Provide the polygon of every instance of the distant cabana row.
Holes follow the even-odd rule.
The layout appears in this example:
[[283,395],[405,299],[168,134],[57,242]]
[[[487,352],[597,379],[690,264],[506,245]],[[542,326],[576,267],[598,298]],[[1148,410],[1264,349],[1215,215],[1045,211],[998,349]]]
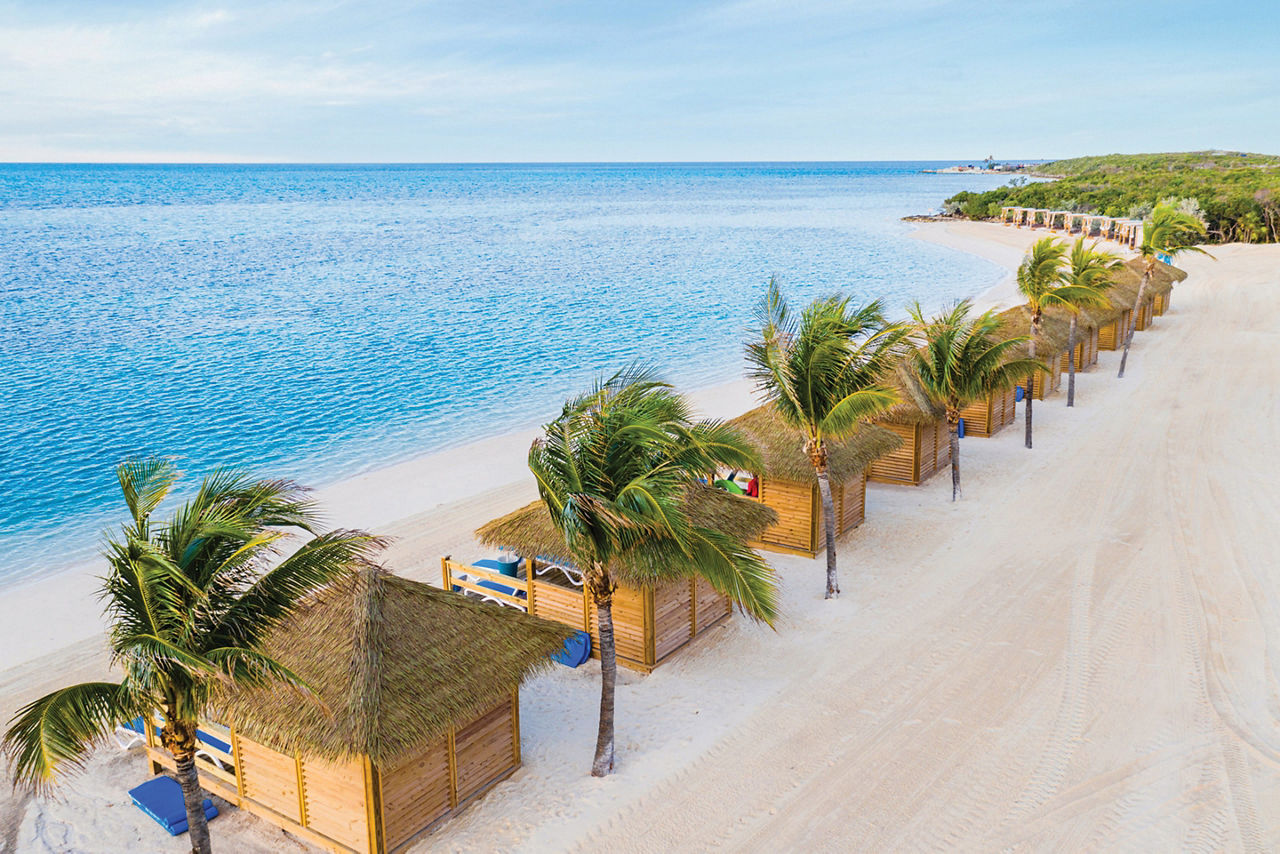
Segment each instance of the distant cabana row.
[[1143,220],[1050,209],[1007,206],[1000,209],[1000,221],[1007,226],[1036,228],[1044,227],[1051,231],[1062,230],[1067,233],[1114,241],[1133,249],[1141,245],[1144,225]]
[[[268,640],[267,651],[301,678],[312,694],[271,686],[236,691],[214,699],[218,722],[201,723],[200,784],[208,791],[328,851],[379,854],[401,848],[442,819],[457,812],[520,766],[519,682],[548,663],[572,632],[564,627],[506,609],[494,608],[371,567],[334,583],[305,604]],[[153,773],[176,766],[156,736],[157,719],[144,729]]]
[[[750,411],[729,422],[756,446],[763,460],[764,471],[757,473],[758,500],[777,514],[777,520],[755,539],[755,545],[770,550],[813,556],[826,547],[825,529],[815,471],[803,447],[803,440],[796,430],[785,423],[771,404]],[[884,455],[896,452],[903,440],[893,431],[882,426],[864,425],[848,438],[827,441],[829,475],[833,499],[837,537],[859,525],[864,520],[867,468]]]
[[[444,589],[484,599],[589,633],[593,657],[598,657],[598,625],[595,606],[560,532],[555,527],[543,502],[537,501],[489,523],[475,533],[485,546],[513,551],[520,559],[506,571],[454,561],[448,556],[441,561]],[[650,672],[696,637],[728,618],[732,610],[729,598],[715,590],[707,580],[682,578],[659,581],[642,589],[621,585],[614,594],[612,610],[618,664],[633,670]],[[692,489],[686,500],[686,513],[695,524],[737,534],[747,540],[757,540],[765,530],[779,520],[774,511],[760,503],[707,485]]]

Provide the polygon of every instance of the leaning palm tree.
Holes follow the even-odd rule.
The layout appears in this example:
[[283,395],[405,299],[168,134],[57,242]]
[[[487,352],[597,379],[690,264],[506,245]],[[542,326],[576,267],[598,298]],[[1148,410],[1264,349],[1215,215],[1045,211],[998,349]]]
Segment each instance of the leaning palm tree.
[[81,683],[50,693],[19,710],[4,737],[3,746],[13,763],[15,782],[41,787],[52,784],[61,767],[81,768],[89,750],[124,722],[159,711],[164,716],[159,741],[173,755],[184,798],[192,849],[202,854],[211,850],[196,766],[197,726],[216,686],[279,684],[305,691],[296,676],[262,651],[264,636],[304,597],[350,567],[366,560],[382,543],[356,530],[315,534],[281,561],[280,549],[289,527],[313,533],[317,515],[300,486],[284,480],[255,480],[240,471],[221,469],[206,477],[196,495],[176,510],[168,522],[157,524],[149,519],[180,476],[168,459],[153,458],[122,463],[115,472],[130,516],[117,535],[106,538],[105,553],[109,566],[103,585],[112,662],[124,671],[121,681]]
[[759,468],[759,457],[734,430],[717,421],[694,421],[683,398],[642,368],[629,368],[596,385],[590,392],[567,401],[560,415],[531,446],[528,459],[542,501],[580,571],[596,609],[602,682],[597,744],[591,774],[602,777],[613,771],[616,655],[612,613],[613,594],[620,584],[641,588],[669,578],[700,576],[755,618],[771,623],[776,614],[776,583],[772,569],[735,534],[697,524],[686,511],[689,490],[720,467]]
[[913,377],[930,400],[944,411],[949,431],[953,494],[953,502],[961,492],[959,425],[963,408],[993,392],[1012,387],[1018,379],[1045,366],[1031,358],[1011,358],[1011,351],[1029,339],[1025,337],[999,338],[1000,321],[992,310],[971,319],[971,303],[966,300],[932,318],[926,318],[918,302],[911,310],[911,316],[917,326],[921,347],[908,357]]
[[1155,207],[1150,218],[1143,225],[1142,242],[1138,249],[1143,261],[1143,273],[1130,320],[1125,331],[1123,351],[1118,371],[1118,378],[1124,377],[1127,360],[1139,313],[1143,306],[1147,288],[1156,270],[1160,254],[1172,259],[1184,252],[1209,254],[1194,244],[1197,239],[1203,239],[1206,235],[1206,226],[1199,218],[1171,204],[1160,204]]
[[843,438],[856,429],[859,423],[885,412],[897,402],[897,394],[882,380],[902,354],[902,344],[910,332],[906,326],[886,322],[879,300],[854,308],[847,297],[833,296],[813,301],[796,319],[782,297],[777,281],[771,279],[766,295],[756,314],[759,325],[747,347],[749,374],[766,400],[775,404],[783,420],[799,432],[816,474],[822,504],[826,546],[826,599],[839,596],[836,561],[834,504],[829,479],[826,440]]
[[1075,383],[1077,367],[1075,356],[1079,313],[1081,308],[1102,306],[1107,303],[1105,292],[1112,284],[1115,271],[1122,267],[1123,263],[1118,256],[1099,250],[1096,242],[1089,246],[1085,246],[1085,239],[1082,235],[1073,245],[1063,279],[1067,284],[1077,289],[1077,298],[1066,306],[1070,312],[1070,321],[1068,337],[1068,376],[1067,407],[1074,407]]
[[[1030,316],[1030,338],[1027,343],[1029,359],[1036,360],[1036,343],[1040,333],[1045,309],[1052,305],[1064,304],[1062,297],[1062,268],[1066,255],[1065,245],[1055,238],[1046,237],[1037,241],[1025,256],[1016,273],[1017,290],[1026,300],[1027,309]],[[1033,446],[1033,427],[1034,371],[1027,376],[1024,396],[1025,406],[1025,447],[1029,449]]]

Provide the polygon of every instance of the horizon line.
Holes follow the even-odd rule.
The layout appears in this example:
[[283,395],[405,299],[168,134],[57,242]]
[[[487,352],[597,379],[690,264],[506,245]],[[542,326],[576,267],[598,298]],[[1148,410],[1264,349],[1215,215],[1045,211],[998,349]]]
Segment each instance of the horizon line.
[[[859,163],[983,163],[987,158],[950,158],[869,159],[790,159],[672,160],[535,160],[528,161],[510,160],[443,161],[359,160],[343,161],[265,160],[0,160],[0,166],[259,166],[504,166],[671,165],[742,165],[765,164],[836,164]],[[1058,157],[995,159],[997,163],[1027,163],[1050,162],[1064,158]]]

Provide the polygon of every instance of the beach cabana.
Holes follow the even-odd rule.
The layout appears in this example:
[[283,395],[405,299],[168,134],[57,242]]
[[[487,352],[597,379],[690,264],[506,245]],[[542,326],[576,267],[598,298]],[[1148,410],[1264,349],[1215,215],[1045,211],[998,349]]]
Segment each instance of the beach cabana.
[[[1059,358],[1066,352],[1069,333],[1069,315],[1062,311],[1051,310],[1044,312],[1041,322],[1041,330],[1036,342],[1036,358],[1044,362],[1049,370],[1036,372],[1033,377],[1031,392],[1038,401],[1057,391],[1061,383],[1063,361]],[[1027,336],[1030,331],[1030,313],[1025,305],[1019,305],[996,314],[1000,324],[999,337]],[[1025,344],[1015,350],[1017,357],[1026,356],[1030,349]]]
[[[1147,290],[1151,300],[1139,329],[1144,329],[1151,324],[1153,318],[1163,315],[1168,309],[1174,284],[1186,279],[1188,274],[1184,271],[1163,262],[1158,261]],[[1136,276],[1141,277],[1142,263],[1141,259],[1133,259],[1127,264]]]
[[[1133,307],[1140,287],[1144,262],[1140,257],[1129,260],[1118,272],[1108,293],[1115,316],[1115,320],[1100,327],[1099,347],[1105,350],[1116,350],[1123,346],[1123,336],[1133,315]],[[1155,307],[1157,299],[1161,300],[1162,306],[1167,306],[1174,284],[1185,279],[1187,275],[1184,271],[1158,261],[1148,286],[1143,305],[1135,326],[1138,331],[1145,330],[1156,316]]]
[[[758,500],[777,513],[777,522],[765,530],[752,544],[768,550],[814,556],[826,546],[821,500],[813,467],[803,448],[803,440],[795,429],[784,423],[771,404],[749,411],[729,423],[754,443],[763,458],[764,471],[757,473]],[[828,441],[828,468],[834,506],[837,537],[858,526],[865,518],[866,469],[876,459],[899,448],[903,440],[890,429],[865,424],[848,438]]]
[[950,464],[950,446],[948,429],[942,414],[928,400],[905,364],[899,364],[894,382],[901,401],[873,423],[899,436],[901,443],[898,448],[880,456],[870,463],[867,469],[868,481],[904,485],[919,485]]
[[978,400],[961,410],[965,436],[991,437],[1015,420],[1015,406],[1016,392],[1014,387],[992,392],[982,399]]
[[[598,627],[594,604],[544,504],[539,500],[483,526],[475,533],[481,542],[496,549],[509,549],[522,558],[513,576],[446,557],[442,560],[442,582],[446,590],[482,598],[590,633],[593,657],[598,657]],[[619,587],[614,594],[612,611],[618,664],[633,670],[649,673],[695,638],[727,619],[732,611],[730,600],[701,578],[664,580],[646,588]],[[775,512],[758,502],[703,485],[689,492],[687,510],[690,519],[699,525],[733,532],[747,540],[757,540],[763,531],[778,520]]]
[[[268,641],[268,651],[300,677],[316,696],[273,686],[240,690],[214,700],[218,722],[201,724],[202,757],[197,764],[203,788],[323,849],[364,854],[394,851],[466,806],[520,766],[519,683],[561,649],[569,630],[512,610],[476,602],[369,567],[334,583],[302,606]],[[147,727],[147,752],[154,770],[175,768],[171,755],[159,745],[153,727]]]

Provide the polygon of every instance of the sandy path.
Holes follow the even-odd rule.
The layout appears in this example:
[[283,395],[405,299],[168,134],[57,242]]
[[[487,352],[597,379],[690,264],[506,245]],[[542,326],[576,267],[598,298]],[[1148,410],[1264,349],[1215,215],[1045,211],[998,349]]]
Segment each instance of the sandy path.
[[[873,850],[968,849],[1275,850],[1280,843],[1280,733],[1275,654],[1280,622],[1280,564],[1267,537],[1280,511],[1280,453],[1273,442],[1280,433],[1280,296],[1275,247],[1225,247],[1216,262],[1187,260],[1192,277],[1177,289],[1175,309],[1135,342],[1136,372],[1117,382],[1114,353],[1082,379],[1077,411],[1063,409],[1061,395],[1042,406],[1037,449],[1026,453],[1011,429],[996,438],[983,495],[970,494],[936,539],[889,547],[903,585],[847,584],[862,609],[891,615],[885,635],[865,639],[851,625],[815,638],[806,667],[783,691],[711,750],[583,839],[581,851],[626,839],[625,850]],[[864,559],[886,558],[856,533],[841,562],[855,572]]]

